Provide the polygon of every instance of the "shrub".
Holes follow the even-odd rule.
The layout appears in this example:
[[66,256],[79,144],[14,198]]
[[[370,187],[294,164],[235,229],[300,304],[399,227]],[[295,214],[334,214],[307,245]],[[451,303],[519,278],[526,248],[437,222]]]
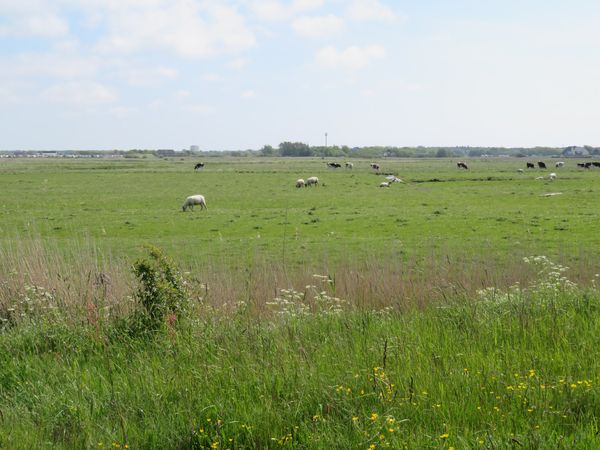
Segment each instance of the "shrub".
[[133,296],[138,306],[134,319],[138,330],[153,332],[160,330],[168,324],[172,325],[185,316],[189,296],[187,294],[183,278],[170,259],[164,256],[159,248],[150,247],[149,258],[138,259],[133,266],[133,271],[139,283],[138,287]]

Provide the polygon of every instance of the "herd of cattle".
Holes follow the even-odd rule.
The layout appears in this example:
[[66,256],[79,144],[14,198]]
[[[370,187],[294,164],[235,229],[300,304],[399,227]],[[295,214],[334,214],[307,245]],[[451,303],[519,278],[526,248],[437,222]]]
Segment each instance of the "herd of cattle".
[[[206,202],[202,195],[189,196],[182,206],[183,212],[188,209],[192,210],[194,205],[200,205],[202,209],[206,208]],[[295,184],[296,188],[315,186],[319,186],[319,179],[315,175],[305,180],[301,178],[297,179]],[[379,187],[390,187],[393,182],[402,182],[402,180],[394,175],[389,174],[385,177],[386,181],[380,182]],[[600,168],[600,162],[596,161],[589,161],[591,162],[576,163],[578,168],[589,169],[593,167]],[[547,169],[546,163],[542,161],[537,161],[537,163],[530,162],[526,162],[526,169],[536,169],[536,163],[539,169]],[[335,162],[327,162],[326,166],[331,169],[338,169],[342,167],[342,164]],[[457,169],[464,169],[468,170],[469,168],[465,162],[461,161],[457,162]],[[377,163],[370,163],[370,168],[380,174],[380,165]],[[205,166],[204,162],[200,162],[194,165],[194,171],[202,170]],[[344,167],[350,170],[354,168],[354,164],[350,162],[345,162]],[[557,161],[554,168],[559,168],[564,167],[565,161]],[[556,173],[551,173],[548,178],[553,181],[557,177]],[[524,172],[524,169],[518,169],[519,172]],[[539,177],[535,179],[544,179],[544,177]]]

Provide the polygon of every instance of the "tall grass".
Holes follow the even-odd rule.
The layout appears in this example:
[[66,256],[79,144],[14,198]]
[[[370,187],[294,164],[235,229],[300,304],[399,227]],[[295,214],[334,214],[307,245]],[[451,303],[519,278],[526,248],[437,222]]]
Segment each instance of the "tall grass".
[[[393,255],[362,254],[360,258],[348,257],[345,262],[332,264],[325,255],[316,255],[303,265],[287,267],[257,249],[242,261],[216,260],[208,256],[198,258],[182,268],[188,289],[193,299],[220,311],[233,312],[242,301],[257,316],[270,313],[266,303],[277,296],[280,289],[306,290],[305,286],[314,284],[316,274],[329,276],[337,296],[343,298],[350,306],[377,310],[385,308],[405,309],[418,305],[422,307],[450,299],[471,297],[480,289],[489,286],[505,288],[516,283],[526,284],[537,275],[534,268],[523,262],[524,252],[502,257],[478,254],[472,251],[461,253],[432,249],[426,255],[412,258],[400,258]],[[135,284],[131,260],[116,257],[99,249],[92,240],[70,240],[66,242],[33,236],[0,242],[0,318],[17,318],[25,310],[42,308],[59,310],[64,319],[73,322],[87,321],[90,315],[99,314],[116,318],[130,314],[133,303],[130,295]],[[576,263],[568,275],[578,284],[587,286],[594,277],[597,264],[596,256],[582,252],[575,262],[568,257],[569,264]],[[141,246],[137,253],[140,257],[146,250]]]
[[[260,263],[221,282],[204,274],[178,274],[172,279],[186,291],[188,304],[174,321],[166,314],[164,325],[145,335],[131,334],[127,326],[140,308],[137,284],[125,265],[101,263],[92,252],[78,254],[91,265],[58,278],[53,271],[66,269],[45,248],[32,244],[22,250],[22,264],[3,283],[3,319],[12,298],[21,299],[24,291],[33,307],[5,323],[0,335],[0,448],[514,448],[593,448],[598,446],[598,416],[600,412],[599,341],[600,294],[594,282],[585,287],[571,282],[569,271],[543,258],[517,263],[523,269],[504,276],[510,283],[490,285],[489,266],[463,277],[452,263],[431,266],[438,272],[419,272],[419,266],[364,265],[317,276],[308,269],[293,274]],[[46,268],[26,260],[35,256],[57,264]],[[41,289],[17,289],[18,278]],[[114,308],[119,314],[105,314],[94,306],[101,301],[102,308]],[[95,283],[90,272],[105,274],[107,281]]]

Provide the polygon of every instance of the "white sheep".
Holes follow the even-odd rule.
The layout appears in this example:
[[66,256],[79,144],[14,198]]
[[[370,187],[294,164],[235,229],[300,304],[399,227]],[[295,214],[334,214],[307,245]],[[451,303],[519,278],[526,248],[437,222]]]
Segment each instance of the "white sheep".
[[201,209],[207,209],[207,207],[205,199],[203,195],[197,194],[199,195],[194,195],[187,197],[183,204],[182,205],[182,211],[186,211],[189,208],[192,212],[193,210],[193,206],[196,205],[200,205]]
[[395,182],[402,182],[404,181],[400,179],[393,175],[390,175],[385,177],[390,183]]
[[298,188],[305,187],[305,183],[304,179],[299,179],[297,180],[296,181],[296,188]]
[[517,172],[522,173],[525,171],[522,169],[518,169]]
[[563,167],[565,163],[562,161],[558,161],[555,163],[555,167],[558,168]]
[[381,182],[379,185],[380,188],[385,187],[390,187],[391,183],[392,182]]
[[306,181],[305,185],[308,186],[317,185],[319,184],[319,180],[318,177],[314,176],[313,177],[309,177]]
[[549,175],[549,179],[551,180],[555,180],[557,177],[556,173],[550,173]]

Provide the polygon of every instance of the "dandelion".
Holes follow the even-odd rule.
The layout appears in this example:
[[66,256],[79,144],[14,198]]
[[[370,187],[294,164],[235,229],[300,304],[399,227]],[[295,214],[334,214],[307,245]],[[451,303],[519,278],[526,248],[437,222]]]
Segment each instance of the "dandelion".
[[374,412],[372,412],[370,417],[371,421],[376,421],[378,417],[378,413]]
[[376,444],[372,443],[374,444],[371,444],[368,448],[368,450],[374,450],[376,448]]
[[216,441],[212,443],[211,446],[212,449],[217,449],[219,447],[219,443],[220,442]]
[[448,439],[449,437],[449,433],[445,433],[441,435],[438,437],[441,439]]

